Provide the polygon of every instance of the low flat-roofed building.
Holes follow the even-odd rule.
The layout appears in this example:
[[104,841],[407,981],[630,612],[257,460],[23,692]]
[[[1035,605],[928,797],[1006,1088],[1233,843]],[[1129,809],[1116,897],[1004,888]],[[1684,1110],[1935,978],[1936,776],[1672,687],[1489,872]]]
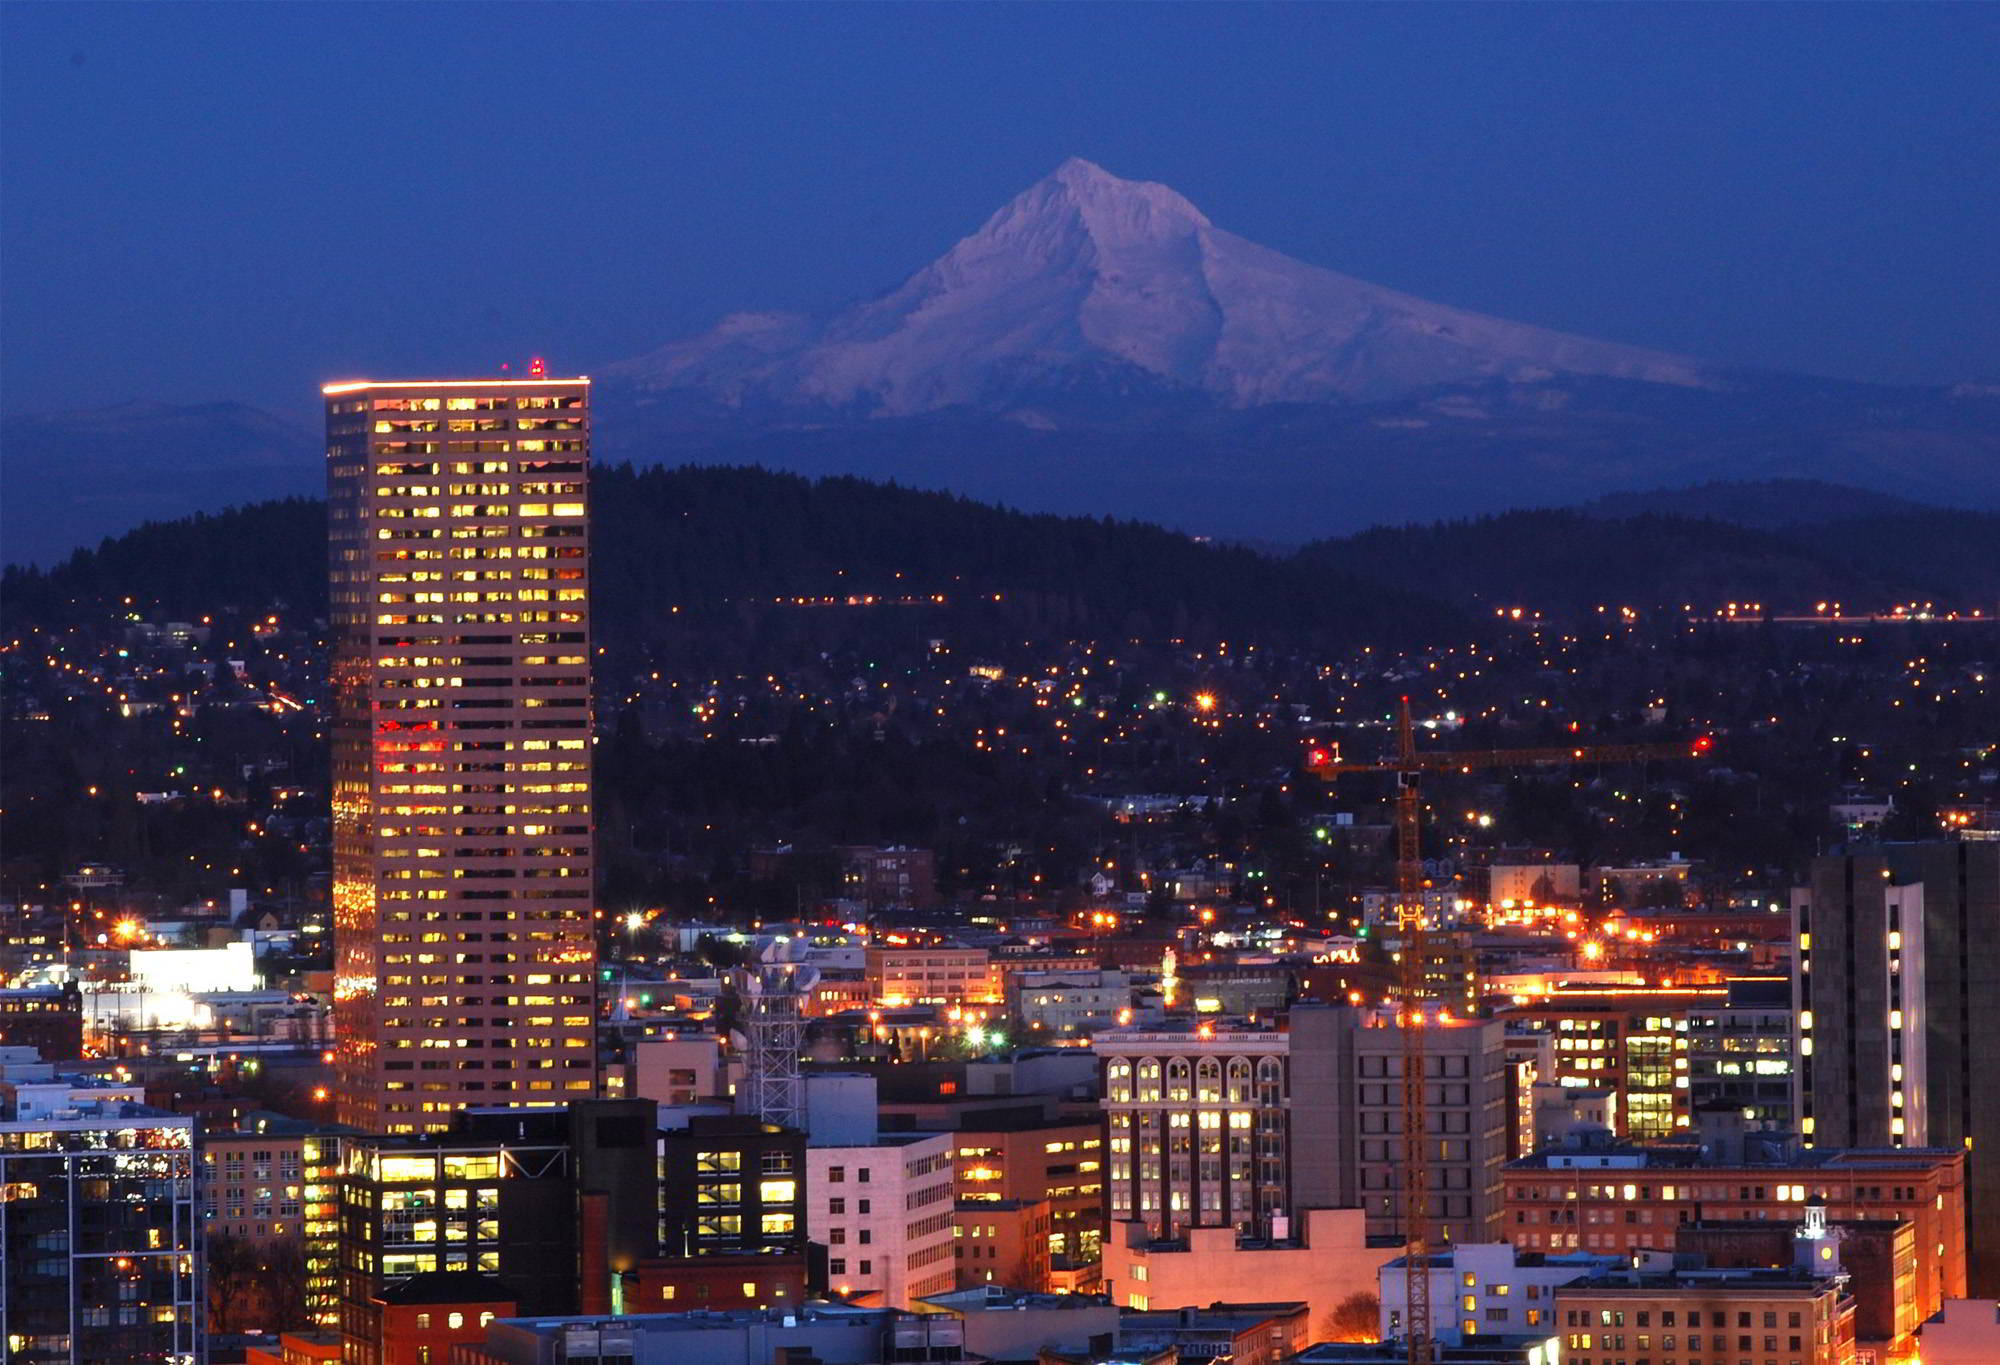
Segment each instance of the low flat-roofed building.
[[1233,1303],[1216,1302],[1204,1308],[1189,1307],[1153,1312],[1127,1312],[1121,1317],[1116,1344],[1121,1355],[1148,1358],[1171,1347],[1177,1351],[1177,1365],[1209,1365],[1209,1361],[1232,1365],[1280,1365],[1310,1343],[1307,1304],[1300,1302]]
[[807,1148],[806,1217],[811,1239],[827,1248],[827,1285],[838,1294],[870,1296],[870,1303],[902,1309],[917,1299],[956,1287],[951,1134],[885,1134],[869,1145]]
[[[1428,1256],[1433,1341],[1455,1345],[1483,1336],[1552,1336],[1555,1292],[1558,1286],[1626,1264],[1620,1256],[1523,1252],[1508,1243],[1456,1244]],[[1383,1265],[1380,1274],[1380,1334],[1385,1340],[1401,1337],[1407,1308],[1409,1257],[1399,1256]]]
[[954,1251],[957,1283],[961,1287],[990,1284],[1021,1286],[1034,1291],[1049,1288],[1050,1259],[1049,1248],[1050,1209],[1047,1201],[998,1200],[956,1204],[954,1212]]
[[1047,1348],[1066,1353],[1085,1352],[1094,1339],[1117,1336],[1122,1312],[1106,1298],[1092,1295],[1031,1293],[995,1284],[964,1288],[924,1299],[924,1306],[957,1314],[963,1319],[963,1346],[967,1354],[997,1361],[1033,1360],[1038,1352]]
[[1652,1270],[1628,1269],[1577,1280],[1556,1290],[1555,1306],[1565,1365],[1614,1365],[1643,1358],[1673,1358],[1687,1365],[1735,1365],[1742,1360],[1779,1361],[1786,1365],[1852,1365],[1856,1358],[1854,1304],[1836,1279],[1797,1270]]
[[610,1316],[497,1319],[488,1324],[482,1345],[458,1349],[456,1365],[472,1360],[479,1365],[599,1365],[767,1365],[783,1359],[806,1358],[824,1365],[877,1365],[886,1360],[957,1360],[962,1352],[962,1320],[952,1313],[913,1313],[815,1303],[783,1312],[753,1310]]
[[[1915,1227],[1907,1221],[1873,1219],[1830,1221],[1827,1226],[1856,1305],[1856,1337],[1863,1352],[1873,1351],[1879,1360],[1903,1359],[1912,1354],[1914,1335],[1923,1315],[1917,1311],[1918,1261]],[[1796,1263],[1798,1226],[1773,1219],[1703,1220],[1676,1228],[1676,1257],[1696,1256],[1709,1269],[1781,1267]]]

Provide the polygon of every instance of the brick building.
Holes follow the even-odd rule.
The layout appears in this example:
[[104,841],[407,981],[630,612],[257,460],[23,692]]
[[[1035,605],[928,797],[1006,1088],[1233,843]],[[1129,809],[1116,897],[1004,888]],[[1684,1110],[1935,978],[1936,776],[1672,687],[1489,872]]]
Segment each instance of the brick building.
[[1646,1250],[1673,1252],[1683,1226],[1711,1220],[1765,1220],[1788,1226],[1799,1220],[1809,1200],[1821,1199],[1834,1222],[1890,1219],[1911,1224],[1916,1241],[1915,1300],[1919,1317],[1935,1313],[1945,1299],[1966,1296],[1967,1264],[1963,1153],[1939,1149],[1809,1150],[1776,1161],[1704,1163],[1695,1149],[1617,1148],[1539,1153],[1510,1163],[1503,1172],[1506,1236],[1523,1250],[1605,1252],[1624,1255]]

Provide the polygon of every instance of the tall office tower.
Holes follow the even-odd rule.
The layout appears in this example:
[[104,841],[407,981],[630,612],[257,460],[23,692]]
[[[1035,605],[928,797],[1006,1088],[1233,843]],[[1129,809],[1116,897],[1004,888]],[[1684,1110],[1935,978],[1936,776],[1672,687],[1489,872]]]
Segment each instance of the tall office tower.
[[333,779],[338,1119],[390,1135],[443,1130],[465,1105],[556,1104],[594,1093],[593,844],[587,506],[589,384],[585,379],[354,382],[326,385],[334,716]]
[[1794,891],[1795,1001],[1798,1011],[1800,1112],[1807,1142],[1822,1147],[1929,1145],[1965,1150],[1971,1291],[1977,1297],[2000,1297],[2000,1089],[1977,1074],[2000,1043],[2000,841],[1966,841],[1892,845],[1814,860],[1808,886]]
[[1838,1148],[1928,1146],[1927,1034],[1925,1024],[1926,918],[1922,885],[1896,882],[1885,855],[1877,853],[1816,859],[1808,887],[1795,889],[1792,900],[1796,949],[1793,974],[1799,1033],[1800,1119],[1804,1138],[1809,1144]]

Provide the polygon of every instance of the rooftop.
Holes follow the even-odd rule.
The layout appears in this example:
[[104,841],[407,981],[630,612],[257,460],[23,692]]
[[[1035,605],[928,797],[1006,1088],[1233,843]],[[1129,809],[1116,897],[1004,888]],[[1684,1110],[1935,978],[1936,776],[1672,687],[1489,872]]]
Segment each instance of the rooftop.
[[1959,1153],[1947,1147],[1866,1148],[1850,1149],[1805,1148],[1782,1160],[1766,1162],[1722,1162],[1709,1159],[1700,1147],[1682,1145],[1659,1147],[1616,1143],[1590,1148],[1556,1149],[1524,1156],[1506,1164],[1509,1170],[1568,1169],[1560,1164],[1561,1159],[1610,1158],[1627,1162],[1638,1161],[1638,1169],[1764,1170],[1796,1170],[1865,1168],[1874,1169],[1926,1169]]
[[504,378],[397,380],[382,381],[361,379],[332,382],[322,385],[322,395],[331,396],[373,389],[412,388],[527,387],[553,385],[590,384],[588,376],[577,376],[565,378],[549,376],[532,378]]
[[979,1285],[928,1296],[919,1302],[960,1312],[1100,1309],[1114,1306],[1106,1297],[1084,1294],[1059,1294],[1020,1290],[994,1285]]
[[700,1310],[677,1313],[620,1315],[616,1316],[586,1315],[502,1319],[496,1320],[521,1329],[541,1333],[571,1330],[650,1333],[691,1333],[759,1326],[841,1325],[878,1328],[897,1318],[911,1316],[894,1309],[855,1307],[829,1302],[812,1302],[790,1309],[765,1309]]
[[1778,1268],[1688,1269],[1658,1270],[1621,1269],[1589,1277],[1562,1287],[1562,1294],[1587,1293],[1611,1294],[1691,1289],[1753,1291],[1765,1290],[1816,1293],[1836,1288],[1835,1282],[1799,1268]]

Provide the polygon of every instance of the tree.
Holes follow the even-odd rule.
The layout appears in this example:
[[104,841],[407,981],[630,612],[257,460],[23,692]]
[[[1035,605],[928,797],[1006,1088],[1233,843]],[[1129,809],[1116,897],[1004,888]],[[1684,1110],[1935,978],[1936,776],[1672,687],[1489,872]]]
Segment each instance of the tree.
[[307,1270],[303,1240],[295,1235],[265,1240],[224,1233],[208,1237],[206,1252],[210,1327],[216,1334],[295,1330],[309,1325],[306,1308]]
[[306,1301],[308,1285],[307,1261],[303,1237],[285,1236],[262,1246],[261,1285],[267,1300],[267,1312],[262,1327],[281,1331],[297,1330],[310,1325]]
[[1374,1291],[1361,1290],[1347,1296],[1329,1312],[1324,1328],[1328,1339],[1335,1342],[1369,1343],[1379,1341],[1380,1303],[1378,1295]]
[[217,1334],[236,1333],[247,1329],[257,1295],[257,1284],[261,1259],[260,1248],[248,1239],[230,1234],[221,1234],[208,1237],[206,1249],[210,1329]]

